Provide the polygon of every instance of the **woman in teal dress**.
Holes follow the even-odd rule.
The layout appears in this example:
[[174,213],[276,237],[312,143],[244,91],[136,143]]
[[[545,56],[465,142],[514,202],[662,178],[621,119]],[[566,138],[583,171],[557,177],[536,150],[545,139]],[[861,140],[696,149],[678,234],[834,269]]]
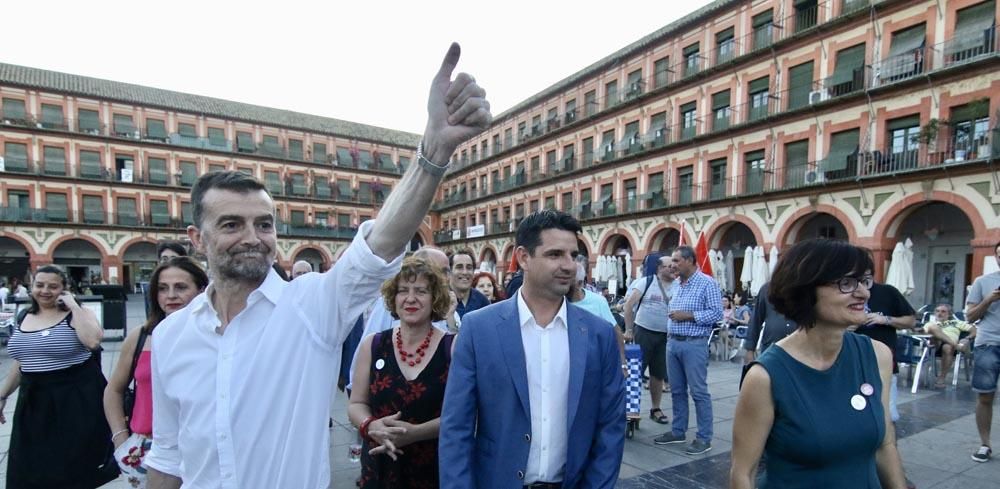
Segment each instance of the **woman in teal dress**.
[[750,365],[744,377],[734,419],[732,461],[730,484],[731,489],[753,489],[761,455],[766,451],[767,467],[762,488],[905,489],[905,480],[888,411],[889,387],[893,358],[887,346],[847,330],[866,321],[866,306],[872,281],[873,262],[868,250],[835,240],[812,240],[798,243],[781,258],[770,281],[769,300],[777,311],[800,324],[796,331],[770,348]]

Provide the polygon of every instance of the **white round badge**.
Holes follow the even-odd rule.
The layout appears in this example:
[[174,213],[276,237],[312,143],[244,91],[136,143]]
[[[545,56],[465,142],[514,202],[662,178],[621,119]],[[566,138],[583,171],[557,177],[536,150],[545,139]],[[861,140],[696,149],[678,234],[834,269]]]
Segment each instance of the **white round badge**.
[[868,383],[863,383],[860,387],[860,392],[865,396],[869,396],[873,395],[874,391],[874,389],[872,385]]
[[865,398],[860,395],[856,395],[852,396],[851,400],[851,404],[854,409],[858,411],[864,410],[867,406],[867,402]]
[[385,360],[380,358],[376,361],[375,366],[376,369],[379,370],[383,369],[385,365]]

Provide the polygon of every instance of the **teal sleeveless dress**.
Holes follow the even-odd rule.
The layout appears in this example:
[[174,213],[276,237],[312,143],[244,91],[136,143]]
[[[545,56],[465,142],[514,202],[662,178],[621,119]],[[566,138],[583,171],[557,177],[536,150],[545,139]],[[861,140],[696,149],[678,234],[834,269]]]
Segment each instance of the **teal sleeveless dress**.
[[876,489],[881,487],[877,474],[875,454],[885,435],[885,416],[881,400],[882,386],[875,352],[869,337],[847,332],[840,352],[832,367],[824,371],[816,370],[799,362],[778,346],[767,349],[758,361],[769,373],[775,412],[774,422],[766,444],[766,478],[762,488],[777,488]]

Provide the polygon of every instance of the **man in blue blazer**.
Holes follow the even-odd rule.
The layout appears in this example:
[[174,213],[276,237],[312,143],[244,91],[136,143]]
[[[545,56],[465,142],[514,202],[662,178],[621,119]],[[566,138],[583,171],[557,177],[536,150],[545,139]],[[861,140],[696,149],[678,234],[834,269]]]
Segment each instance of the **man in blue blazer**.
[[603,320],[564,300],[576,274],[577,236],[582,227],[571,215],[546,209],[527,216],[518,227],[515,254],[523,269],[524,284],[514,297],[468,314],[456,340],[442,410],[439,440],[440,480],[442,489],[499,488],[612,488],[616,483],[624,448],[625,410],[624,380],[614,330]]

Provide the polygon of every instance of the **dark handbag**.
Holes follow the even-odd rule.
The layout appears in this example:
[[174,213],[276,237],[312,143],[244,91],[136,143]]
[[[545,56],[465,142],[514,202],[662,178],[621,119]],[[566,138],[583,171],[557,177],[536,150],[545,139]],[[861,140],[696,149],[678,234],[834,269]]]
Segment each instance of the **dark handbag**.
[[133,356],[129,373],[128,382],[124,395],[123,402],[123,407],[126,420],[130,420],[133,412],[135,401],[135,387],[134,374],[145,342],[148,334],[144,327],[141,330]]

